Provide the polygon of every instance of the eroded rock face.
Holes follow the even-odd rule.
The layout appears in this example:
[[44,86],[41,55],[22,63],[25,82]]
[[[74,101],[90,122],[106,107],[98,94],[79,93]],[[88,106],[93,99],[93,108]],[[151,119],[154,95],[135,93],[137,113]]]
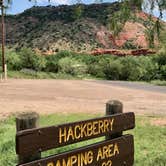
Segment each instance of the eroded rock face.
[[124,27],[120,33],[115,38],[113,35],[107,28],[103,27],[96,33],[97,40],[106,48],[120,48],[125,46],[126,42],[129,42],[136,47],[146,48],[148,47],[148,43],[145,36],[145,32],[144,34],[146,28],[141,24],[136,22],[129,22],[128,20],[124,26]]
[[130,50],[126,50],[110,49],[97,49],[91,52],[91,54],[95,56],[97,55],[110,54],[118,56],[129,56],[127,55],[139,56],[153,54],[157,53],[156,52],[152,50],[148,49],[142,49]]
[[146,39],[145,34],[146,27],[145,22],[148,16],[148,15],[140,11],[138,12],[132,11],[137,19],[126,22],[122,30],[118,36],[114,36],[112,32],[108,29],[107,22],[110,14],[119,10],[119,3],[115,3],[97,4],[87,5],[83,5],[83,13],[80,19],[73,20],[72,13],[75,6],[69,6],[65,5],[56,7],[51,6],[43,7],[34,7],[25,11],[21,14],[13,16],[6,16],[6,43],[12,47],[19,48],[24,46],[32,48],[37,50],[42,53],[50,54],[54,53],[58,50],[67,50],[79,52],[90,52],[96,48],[110,49],[131,48],[148,48],[148,43]]

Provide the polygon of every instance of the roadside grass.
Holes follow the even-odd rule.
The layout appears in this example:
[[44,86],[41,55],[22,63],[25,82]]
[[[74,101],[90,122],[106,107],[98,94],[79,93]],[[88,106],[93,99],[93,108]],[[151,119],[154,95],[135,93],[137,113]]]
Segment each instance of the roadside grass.
[[[89,74],[75,75],[68,74],[64,73],[56,73],[50,72],[28,71],[13,71],[9,70],[8,72],[8,76],[9,78],[20,79],[60,79],[77,80],[84,80],[89,79],[98,80],[102,80],[105,78],[97,77],[93,76]],[[166,86],[166,81],[164,80],[152,80],[147,82],[145,81],[131,81],[134,82],[143,83],[147,83],[160,86]]]
[[150,83],[155,85],[162,86],[166,86],[166,80],[153,80],[151,81],[150,82]]
[[[136,129],[124,133],[130,133],[134,135],[135,145],[135,166],[166,166],[166,128],[165,124],[166,118],[165,116],[136,116]],[[14,116],[0,121],[0,166],[12,166],[17,164],[17,159],[15,152],[15,120]],[[54,114],[52,115],[46,115],[40,117],[40,126],[45,126],[58,124],[77,121],[90,118],[102,116],[103,115],[85,114]],[[53,150],[48,151],[43,153],[42,156],[46,156],[62,152],[75,148],[87,145],[104,139],[102,136],[101,138],[93,140],[86,141],[76,144]],[[164,122],[163,124],[158,122]]]
[[97,78],[88,74],[84,75],[73,75],[62,73],[45,72],[34,72],[36,71],[30,72],[14,71],[8,71],[8,76],[9,78],[22,79],[67,79],[71,80],[74,79],[72,80],[77,79],[97,79]]

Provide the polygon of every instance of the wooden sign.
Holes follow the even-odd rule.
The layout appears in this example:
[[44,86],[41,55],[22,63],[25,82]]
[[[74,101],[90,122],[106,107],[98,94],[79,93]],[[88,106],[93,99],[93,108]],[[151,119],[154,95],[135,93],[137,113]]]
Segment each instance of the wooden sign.
[[[107,134],[112,134],[116,133],[130,129],[133,129],[135,126],[135,118],[134,113],[123,113],[119,114],[88,120],[71,123],[56,126],[52,126],[43,128],[32,129],[23,131],[17,133],[16,138],[16,153],[20,155],[29,154],[33,152],[39,152],[47,150],[53,148],[55,148],[85,140],[92,139],[90,138],[95,138],[106,135]],[[50,166],[55,166],[53,165],[47,165]],[[62,166],[60,165],[54,165],[57,166]]]
[[68,152],[56,155],[29,163],[23,164],[18,166],[132,166],[134,162],[134,145],[133,136],[131,135],[125,135],[111,140],[105,141],[95,144],[78,149]]

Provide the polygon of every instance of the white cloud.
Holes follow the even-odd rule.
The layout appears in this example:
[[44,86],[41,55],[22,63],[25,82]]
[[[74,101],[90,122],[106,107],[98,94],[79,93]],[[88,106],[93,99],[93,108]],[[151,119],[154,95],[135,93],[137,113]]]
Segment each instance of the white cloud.
[[70,3],[71,5],[70,0],[51,0],[51,3],[60,4],[68,4],[69,5]]
[[[50,0],[50,3],[53,4],[59,5],[63,4],[67,4],[67,5],[71,4],[71,0]],[[37,0],[38,4],[41,4],[48,3],[48,0]]]

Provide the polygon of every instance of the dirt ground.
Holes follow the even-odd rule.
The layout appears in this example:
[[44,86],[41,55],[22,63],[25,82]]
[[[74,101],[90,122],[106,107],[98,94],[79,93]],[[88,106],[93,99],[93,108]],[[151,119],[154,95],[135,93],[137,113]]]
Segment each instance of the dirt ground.
[[166,94],[157,92],[151,92],[143,90],[139,90],[131,89],[124,87],[102,84],[95,82],[90,81],[68,80],[29,80],[11,79],[5,82],[0,82],[0,118],[4,118],[9,115],[13,113],[23,112],[30,111],[35,111],[41,114],[60,113],[101,113],[105,114],[105,103],[109,100],[120,100],[124,105],[124,112],[134,111],[137,114],[151,114],[149,115],[158,114],[162,114],[166,115]]

